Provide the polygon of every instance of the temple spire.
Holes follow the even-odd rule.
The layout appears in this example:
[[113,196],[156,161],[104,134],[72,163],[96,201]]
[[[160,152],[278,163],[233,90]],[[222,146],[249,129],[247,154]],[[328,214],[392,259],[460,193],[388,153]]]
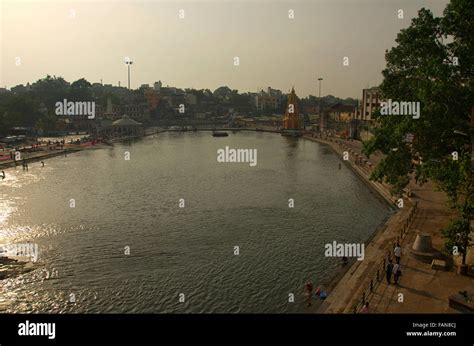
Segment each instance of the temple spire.
[[288,102],[283,119],[283,130],[286,131],[297,132],[301,129],[299,111],[298,103],[298,99],[293,85],[291,91],[288,97]]

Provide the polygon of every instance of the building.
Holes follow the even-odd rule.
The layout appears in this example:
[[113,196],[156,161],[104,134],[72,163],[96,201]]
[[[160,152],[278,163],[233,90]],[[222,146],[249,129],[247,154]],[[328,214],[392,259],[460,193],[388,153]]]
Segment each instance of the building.
[[262,90],[254,96],[254,106],[259,110],[273,110],[277,109],[280,105],[283,99],[283,95],[281,91],[276,89],[272,89],[271,87],[268,87],[266,92]]
[[141,104],[128,105],[121,107],[122,109],[121,115],[123,116],[127,114],[130,118],[135,119],[141,122],[145,122],[149,121],[150,117],[150,109],[148,103],[139,103]]
[[382,95],[380,87],[373,87],[368,89],[363,89],[360,120],[369,121],[373,120],[372,116],[375,110],[379,108],[382,101]]
[[267,93],[268,95],[277,99],[277,101],[281,101],[283,96],[282,92],[281,91],[276,89],[273,89],[270,87],[267,88]]
[[113,103],[110,97],[108,97],[106,107],[104,107],[100,104],[96,104],[96,118],[111,120],[116,120],[120,118],[121,116],[121,111],[120,106],[111,104]]
[[324,110],[320,127],[322,131],[333,131],[345,137],[351,136],[353,131],[351,125],[352,121],[355,117],[356,109],[353,105],[348,105],[337,103]]
[[159,101],[159,94],[156,90],[149,88],[148,89],[144,89],[144,96],[148,105],[149,111],[154,111],[158,107]]
[[339,122],[348,122],[352,119],[354,118],[355,112],[355,107],[352,105],[347,105],[339,103],[338,103],[331,106],[327,109],[325,111],[328,115],[330,120],[332,121]]
[[155,81],[153,88],[154,90],[159,92],[160,91],[162,86],[162,82],[160,81],[156,82]]
[[140,136],[144,135],[144,130],[142,124],[132,119],[128,115],[123,115],[123,117],[113,122],[112,125],[111,135],[114,137]]
[[106,108],[99,104],[96,104],[96,118],[114,121],[120,119],[125,115],[127,115],[134,119],[145,123],[149,121],[150,117],[150,113],[153,109],[154,104],[155,100],[153,99],[138,104],[126,105],[121,106],[113,104],[110,98],[108,98]]

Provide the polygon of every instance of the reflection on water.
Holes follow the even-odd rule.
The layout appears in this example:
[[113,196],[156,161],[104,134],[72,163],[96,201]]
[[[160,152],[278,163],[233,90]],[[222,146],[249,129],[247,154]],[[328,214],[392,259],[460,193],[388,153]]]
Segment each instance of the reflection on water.
[[[332,277],[340,261],[324,257],[324,244],[331,241],[346,242],[365,241],[389,212],[346,167],[338,171],[339,159],[324,147],[309,141],[291,139],[268,133],[233,133],[227,138],[214,138],[208,133],[164,133],[136,142],[119,144],[109,149],[93,150],[47,160],[44,168],[38,163],[31,163],[28,173],[19,168],[6,170],[7,178],[0,184],[0,243],[33,241],[40,246],[39,260],[31,272],[1,281],[0,311],[17,312],[296,312],[305,311],[301,289],[309,276],[317,286]],[[233,148],[257,148],[258,164],[255,168],[243,163],[217,163],[216,152],[227,145]],[[295,293],[296,303],[288,304],[288,293]],[[295,209],[287,208],[290,197],[295,200]],[[185,303],[178,301],[179,293],[185,294]],[[179,208],[179,199],[185,199],[185,208]],[[130,152],[130,161],[124,160],[125,151]],[[234,255],[235,246],[239,246],[240,254]]]

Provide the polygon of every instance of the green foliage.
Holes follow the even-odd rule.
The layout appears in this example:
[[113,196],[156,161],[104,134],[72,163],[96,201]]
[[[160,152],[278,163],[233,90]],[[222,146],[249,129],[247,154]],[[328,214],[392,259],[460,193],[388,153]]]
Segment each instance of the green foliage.
[[445,249],[448,253],[452,253],[455,248],[457,248],[458,253],[463,255],[462,264],[466,264],[466,254],[469,247],[473,245],[472,240],[470,236],[471,230],[469,222],[464,218],[458,218],[450,223],[442,232],[443,236],[445,237],[445,241],[444,245]]
[[[414,119],[410,116],[382,115],[376,114],[377,125],[374,131],[374,137],[364,145],[364,151],[368,156],[378,150],[386,155],[372,175],[372,179],[391,182],[395,193],[400,193],[409,182],[412,175],[420,185],[430,179],[449,197],[450,205],[460,213],[463,225],[474,217],[472,165],[469,143],[472,139],[461,134],[469,134],[470,113],[474,102],[473,54],[474,48],[474,0],[452,0],[445,9],[443,18],[435,18],[429,10],[421,9],[408,28],[404,29],[398,34],[395,47],[386,52],[386,68],[382,71],[384,79],[381,87],[384,98],[396,101],[420,102],[421,110],[420,119]],[[452,238],[452,232],[447,232],[447,243],[451,244],[456,239]],[[406,139],[407,134],[413,135],[414,139],[410,144]],[[459,158],[456,162],[451,154],[458,151]]]

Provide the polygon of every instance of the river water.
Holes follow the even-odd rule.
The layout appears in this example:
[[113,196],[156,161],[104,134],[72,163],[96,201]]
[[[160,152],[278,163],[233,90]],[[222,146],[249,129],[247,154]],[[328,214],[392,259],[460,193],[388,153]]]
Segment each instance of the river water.
[[[215,138],[208,132],[182,133],[165,133],[104,149],[90,150],[46,160],[43,168],[40,163],[30,163],[28,173],[19,167],[6,170],[7,178],[0,182],[0,244],[33,242],[39,246],[39,257],[34,270],[24,275],[0,281],[0,312],[181,313],[278,313],[306,311],[303,294],[304,283],[310,278],[316,286],[328,281],[340,267],[340,259],[324,257],[324,244],[332,242],[364,242],[390,213],[387,208],[347,166],[337,169],[341,160],[328,147],[303,139],[292,139],[269,133],[239,132],[224,138]],[[246,163],[217,163],[217,150],[225,147],[258,149],[257,165],[253,167]],[[295,303],[289,303],[289,293],[295,294]],[[289,208],[289,199],[294,199],[294,208]],[[184,208],[180,207],[180,199],[184,199]]]

